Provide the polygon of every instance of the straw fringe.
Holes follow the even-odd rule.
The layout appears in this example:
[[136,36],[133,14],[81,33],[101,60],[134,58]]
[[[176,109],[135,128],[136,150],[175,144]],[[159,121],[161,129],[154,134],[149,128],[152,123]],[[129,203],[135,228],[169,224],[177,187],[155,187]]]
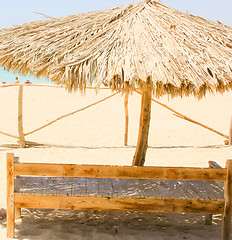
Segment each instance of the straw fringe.
[[33,73],[38,77],[43,76],[48,78],[57,84],[65,86],[70,92],[78,89],[83,92],[88,84],[96,86],[103,84],[117,91],[121,91],[125,86],[124,82],[129,82],[129,89],[140,88],[139,81],[146,81],[147,77],[151,76],[153,83],[153,92],[156,97],[168,94],[173,97],[178,96],[193,95],[197,97],[202,97],[208,92],[224,92],[232,89],[232,29],[219,22],[214,22],[173,9],[158,1],[146,1],[124,7],[69,16],[62,18],[24,24],[20,26],[0,30],[0,65],[23,74]]

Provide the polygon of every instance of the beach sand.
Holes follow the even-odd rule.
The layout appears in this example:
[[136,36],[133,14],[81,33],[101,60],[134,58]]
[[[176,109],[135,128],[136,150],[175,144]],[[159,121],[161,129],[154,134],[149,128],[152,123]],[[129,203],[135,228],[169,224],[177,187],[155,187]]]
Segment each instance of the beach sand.
[[[0,197],[0,208],[3,215],[6,208],[6,153],[12,152],[24,162],[43,162],[89,164],[131,165],[137,139],[140,109],[140,96],[135,93],[129,97],[129,138],[127,147],[123,147],[124,137],[124,98],[119,94],[97,105],[76,114],[63,119],[40,131],[26,137],[26,140],[36,142],[45,145],[25,149],[0,147]],[[23,218],[18,220],[16,224],[16,239],[40,240],[61,239],[123,239],[127,240],[148,239],[191,239],[195,240],[206,239],[220,239],[221,225],[221,215],[214,215],[212,226],[204,225],[204,216],[200,214],[176,214],[96,211],[36,210],[23,209],[22,214]],[[181,119],[175,116],[169,111],[153,102],[147,156],[145,166],[183,166],[208,167],[208,161],[212,160],[224,167],[227,159],[232,158],[232,147],[224,145],[224,138],[203,128]],[[88,90],[83,97],[80,92],[70,94],[61,88],[26,86],[24,90],[24,133],[29,132],[65,114],[82,108],[113,93],[109,90],[100,90],[97,96],[94,90]],[[232,111],[232,92],[221,95],[209,96],[199,101],[193,97],[170,99],[164,97],[159,100],[183,114],[209,126],[223,133],[228,135]],[[17,136],[17,102],[18,86],[0,88],[0,130]],[[6,240],[6,219],[0,219],[0,240]],[[0,145],[16,143],[15,139],[0,134]]]

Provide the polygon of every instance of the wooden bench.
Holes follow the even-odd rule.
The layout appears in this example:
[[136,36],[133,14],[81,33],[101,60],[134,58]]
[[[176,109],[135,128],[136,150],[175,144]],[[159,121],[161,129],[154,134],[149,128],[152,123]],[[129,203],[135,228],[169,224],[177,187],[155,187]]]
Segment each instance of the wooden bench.
[[[232,187],[231,183],[232,173],[232,160],[227,161],[227,168],[195,168],[173,167],[150,167],[114,166],[92,165],[60,164],[34,163],[22,163],[11,153],[7,153],[7,237],[14,237],[14,222],[16,218],[20,217],[21,208],[70,209],[118,210],[127,211],[156,212],[202,213],[207,214],[223,214],[222,231],[222,240],[230,240],[230,230]],[[225,181],[225,191],[218,182]]]

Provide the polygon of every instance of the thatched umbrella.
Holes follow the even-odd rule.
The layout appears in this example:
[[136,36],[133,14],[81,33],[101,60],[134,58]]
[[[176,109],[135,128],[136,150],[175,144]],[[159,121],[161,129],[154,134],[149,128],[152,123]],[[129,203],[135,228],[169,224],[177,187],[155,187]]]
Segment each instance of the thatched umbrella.
[[222,93],[232,88],[232,29],[219,22],[214,22],[173,9],[158,1],[146,1],[135,4],[125,7],[118,7],[112,9],[81,14],[38,22],[34,22],[0,30],[0,65],[23,74],[31,73],[37,76],[44,76],[58,84],[65,85],[69,91],[81,90],[85,89],[87,82],[94,83],[98,86],[103,83],[114,90],[119,90],[139,88],[142,92],[142,102],[139,134],[136,152],[133,161],[133,165],[143,165],[145,158],[150,118],[151,98],[152,93],[157,97],[168,94],[173,97],[193,95],[197,97],[202,97],[208,92],[218,92]]

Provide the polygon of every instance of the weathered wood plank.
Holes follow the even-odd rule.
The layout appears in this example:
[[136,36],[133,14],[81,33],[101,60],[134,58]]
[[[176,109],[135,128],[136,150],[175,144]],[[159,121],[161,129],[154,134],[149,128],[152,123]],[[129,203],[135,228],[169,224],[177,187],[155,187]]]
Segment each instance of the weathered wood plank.
[[87,194],[89,196],[98,196],[99,194],[98,182],[96,178],[86,178]]
[[111,196],[112,198],[113,194],[113,190],[112,186],[111,179],[103,178],[98,178],[99,194],[101,196]]
[[141,190],[145,198],[148,198],[156,196],[156,198],[162,198],[163,196],[160,192],[158,186],[161,180],[157,180],[151,183],[151,181],[147,179],[140,179],[142,180],[138,180],[141,184]]
[[[44,181],[41,181],[41,184],[43,183],[44,188],[43,193],[46,194],[65,194],[65,191],[64,193],[63,189],[66,188],[59,184],[61,180],[65,180],[65,178],[61,178],[57,177],[53,178],[54,177],[46,177],[46,181],[42,182]],[[70,192],[70,190],[71,186],[69,184],[68,188]],[[41,179],[42,180],[44,177],[40,177]]]
[[189,181],[163,180],[141,179],[124,179],[80,178],[45,177],[24,177],[20,176],[15,179],[15,184],[17,185],[14,192],[32,194],[53,194],[57,195],[61,194],[97,196],[109,196],[132,197],[146,197],[161,198],[166,197],[198,199],[198,198],[205,199],[223,199],[223,190],[214,182],[204,181]]
[[46,189],[45,194],[50,192],[51,193],[52,191],[52,194],[63,194],[70,195],[72,194],[73,182],[73,178],[54,178],[50,177],[48,178],[47,179],[47,185]]
[[[172,198],[173,197],[172,190],[171,192],[168,183],[167,185],[165,180],[160,180],[158,181],[152,181],[151,190],[150,188],[151,194],[158,194],[157,193],[157,192],[159,193],[159,197],[165,198],[166,197]],[[154,193],[153,193],[153,189],[155,190]]]
[[28,195],[17,193],[15,195],[15,207],[22,207],[28,208],[63,209],[102,210],[115,210],[130,211],[153,212],[174,212],[197,213],[222,213],[224,208],[224,201],[206,200],[197,200],[181,199],[165,198],[161,199],[147,198],[140,198],[100,197],[93,197],[58,195],[57,196],[51,195]]
[[124,179],[123,184],[123,188],[124,186],[125,191],[127,191],[127,197],[142,197],[144,196],[141,190],[140,183],[136,180],[138,179]]
[[30,194],[38,193],[43,194],[46,188],[45,182],[47,178],[45,176],[44,178],[38,177],[20,177],[22,176],[15,178],[15,182],[17,187],[15,188],[15,192],[25,193]]
[[190,187],[191,188],[196,192],[200,199],[210,199],[205,188],[204,188],[202,184],[204,183],[200,181],[188,181],[188,183]]
[[142,195],[141,196],[145,198],[145,195],[143,191],[144,187],[145,186],[142,186],[141,182],[145,180],[143,179],[135,179],[137,185],[140,190]]
[[87,193],[86,180],[85,178],[73,178],[72,194],[73,195],[85,195],[86,197]]
[[202,181],[202,188],[204,188],[207,194],[210,199],[224,199],[224,192],[223,188],[219,188],[219,186],[213,181]]
[[183,192],[181,196],[180,193],[182,193],[177,190],[179,189],[176,189],[176,184],[175,186],[176,180],[162,180],[161,183],[162,184],[161,187],[162,187],[161,192],[163,193],[164,197],[169,196],[169,195],[174,198],[183,198]]
[[224,199],[224,182],[210,182],[210,185],[215,193],[223,197],[221,198]]
[[189,183],[189,181],[177,181],[179,186],[185,194],[188,197],[186,198],[190,198],[191,200],[191,198],[198,199],[200,198],[196,192]]
[[[167,185],[167,189],[171,192],[172,196],[172,197],[180,199],[183,199],[181,198],[186,199],[187,197],[187,196],[180,186],[177,180],[165,180],[167,181],[162,181]],[[192,196],[191,198],[193,198]]]
[[17,186],[15,189],[15,192],[31,194],[72,194],[73,178],[50,177],[23,177],[21,176],[17,178],[16,177],[15,182]]
[[14,166],[15,171],[15,175],[24,175],[64,177],[73,177],[114,178],[154,179],[182,180],[196,180],[219,181],[225,181],[226,175],[226,169],[195,168],[161,167],[149,167],[116,166],[94,165],[83,165],[67,164],[27,163],[15,163]]
[[123,180],[125,179],[111,179],[111,181],[113,192],[113,196],[117,196],[115,197],[122,196],[127,196],[127,191],[124,187],[124,185]]

